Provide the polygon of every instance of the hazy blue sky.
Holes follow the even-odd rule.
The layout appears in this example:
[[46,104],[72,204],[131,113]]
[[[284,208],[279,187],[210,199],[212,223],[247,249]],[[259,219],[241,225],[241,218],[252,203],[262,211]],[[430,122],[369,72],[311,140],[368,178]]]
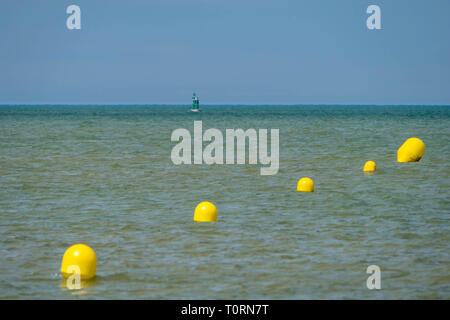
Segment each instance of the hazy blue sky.
[[[271,0],[121,0],[39,0],[34,1],[2,0],[0,4],[0,104],[15,103],[79,103],[83,104],[114,103],[189,103],[193,91],[199,92],[201,103],[210,104],[225,103],[266,104],[450,104],[450,0],[396,0],[386,1],[340,0]],[[66,9],[71,3],[81,6],[82,30],[68,30],[66,26]],[[366,26],[366,9],[371,3],[381,6],[382,30],[368,30]]]

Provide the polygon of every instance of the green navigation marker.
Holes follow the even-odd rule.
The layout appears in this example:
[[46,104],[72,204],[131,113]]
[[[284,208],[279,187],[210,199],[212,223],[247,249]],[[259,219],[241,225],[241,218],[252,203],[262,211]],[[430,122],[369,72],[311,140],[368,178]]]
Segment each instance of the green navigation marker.
[[199,106],[199,98],[194,91],[192,99],[192,107],[190,111],[193,112],[198,112],[200,111]]

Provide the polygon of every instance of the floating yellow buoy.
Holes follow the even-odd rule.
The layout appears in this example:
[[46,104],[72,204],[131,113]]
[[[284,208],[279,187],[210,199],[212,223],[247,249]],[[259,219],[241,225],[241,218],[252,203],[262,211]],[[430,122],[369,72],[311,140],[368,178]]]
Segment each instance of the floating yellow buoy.
[[363,171],[366,172],[372,172],[376,170],[376,163],[373,161],[367,161],[364,166]]
[[297,190],[297,191],[306,192],[314,192],[314,184],[313,180],[307,177],[303,177],[298,181]]
[[61,267],[61,272],[65,278],[69,277],[75,272],[80,272],[80,276],[81,280],[89,279],[94,277],[96,273],[96,269],[97,261],[96,255],[93,249],[86,245],[82,244],[77,244],[68,248],[64,254]]
[[425,151],[425,147],[424,143],[419,139],[414,137],[406,140],[400,148],[398,149],[397,154],[397,161],[400,162],[416,162],[420,160],[424,154]]
[[194,215],[194,221],[197,222],[216,222],[217,220],[217,210],[215,206],[210,202],[205,201],[207,202],[202,202],[198,204],[195,210]]

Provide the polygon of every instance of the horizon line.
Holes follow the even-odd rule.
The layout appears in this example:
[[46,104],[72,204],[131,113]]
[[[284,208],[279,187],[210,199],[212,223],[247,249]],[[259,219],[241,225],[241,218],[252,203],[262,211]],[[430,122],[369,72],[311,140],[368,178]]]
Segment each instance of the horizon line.
[[[312,103],[308,104],[302,103],[282,104],[275,103],[265,103],[261,104],[255,103],[214,103],[210,104],[202,104],[201,106],[205,107],[212,106],[375,106],[373,107],[381,106],[435,106],[450,107],[450,104],[353,104],[348,104],[338,103],[334,104],[330,103]],[[9,106],[180,106],[184,106],[188,107],[192,104],[172,103],[0,103],[0,107]]]

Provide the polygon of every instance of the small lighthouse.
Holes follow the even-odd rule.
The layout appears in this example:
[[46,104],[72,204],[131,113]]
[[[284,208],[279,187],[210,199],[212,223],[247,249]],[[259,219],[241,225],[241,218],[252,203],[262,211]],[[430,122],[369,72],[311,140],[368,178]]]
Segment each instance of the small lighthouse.
[[199,106],[199,99],[198,94],[197,96],[195,92],[193,93],[192,102],[192,107],[190,111],[193,112],[198,112],[200,111]]

